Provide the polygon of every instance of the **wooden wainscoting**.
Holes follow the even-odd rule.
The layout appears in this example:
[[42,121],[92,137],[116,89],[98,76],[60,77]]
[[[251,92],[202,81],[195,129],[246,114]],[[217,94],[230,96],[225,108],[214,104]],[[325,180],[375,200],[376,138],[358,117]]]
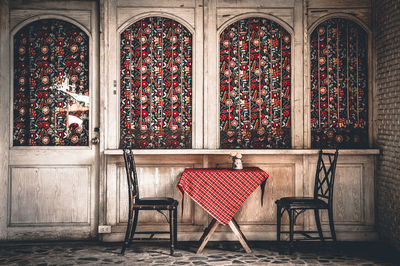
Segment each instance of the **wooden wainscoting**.
[[[178,211],[179,233],[184,234],[188,233],[190,235],[194,232],[200,233],[205,225],[207,224],[208,218],[204,211],[187,196],[183,198],[184,209],[182,214],[182,198],[180,193],[176,187],[178,180],[185,168],[195,168],[202,167],[203,157],[200,155],[145,155],[135,157],[137,167],[140,196],[145,197],[159,196],[164,197],[172,197],[179,201]],[[122,156],[113,156],[108,158],[107,162],[107,215],[106,213],[107,224],[112,226],[112,234],[107,234],[103,235],[103,240],[108,241],[121,240],[126,228],[126,223],[128,219],[128,196],[126,174]],[[141,211],[139,217],[138,231],[147,231],[156,229],[168,231],[168,224],[163,216],[155,211]]]
[[89,225],[90,221],[90,167],[70,167],[60,166],[58,167],[12,167],[10,174],[9,226],[35,226],[42,225],[51,226],[63,224],[78,225]]
[[27,166],[10,166],[9,175],[7,225],[7,229],[12,238],[18,240],[29,240],[48,239],[55,240],[78,239],[86,239],[91,238],[96,234],[92,233],[95,226],[95,214],[94,209],[95,189],[91,166],[74,165],[34,166],[31,165]]
[[[276,212],[275,199],[286,196],[312,196],[314,182],[315,166],[317,159],[316,152],[305,154],[289,153],[285,154],[244,154],[243,161],[245,167],[258,166],[270,174],[266,184],[263,205],[261,206],[261,193],[260,188],[254,191],[239,210],[235,217],[248,239],[253,240],[276,240]],[[176,198],[180,204],[178,211],[178,234],[179,240],[198,240],[204,228],[208,225],[210,218],[201,208],[188,197],[184,197],[184,213],[181,212],[182,197],[176,187],[179,178],[185,168],[194,167],[203,167],[218,168],[231,167],[230,157],[226,154],[211,154],[177,154],[151,155],[141,154],[136,156],[139,182],[141,196],[166,196]],[[357,240],[376,239],[376,234],[373,228],[373,187],[374,155],[351,155],[344,153],[339,159],[335,187],[334,201],[335,223],[339,240]],[[102,241],[121,241],[126,227],[128,204],[126,182],[126,176],[122,157],[118,152],[107,156],[106,196],[105,200],[107,207],[105,216],[107,220],[104,224],[111,226],[112,234],[101,234]],[[167,228],[164,217],[156,213],[142,212],[139,218],[138,231],[144,231],[157,228]],[[219,226],[212,240],[237,240],[228,228]],[[312,228],[314,224],[314,217],[312,212],[306,213],[297,220],[297,228]],[[328,234],[329,230],[326,213],[322,213],[323,230]],[[283,230],[287,229],[288,220],[285,214],[283,220]]]
[[[337,236],[339,240],[372,240],[377,238],[374,227],[374,156],[346,155],[341,155],[339,150],[339,155],[334,186],[334,204],[333,208],[334,214],[334,219]],[[312,193],[314,176],[316,165],[315,166],[316,157],[312,156],[307,156],[304,161],[308,166],[307,171],[308,171],[306,183],[304,184],[310,196]],[[329,236],[329,219],[326,211],[321,211],[322,221],[321,221],[324,233]],[[309,215],[305,217],[305,226],[308,228],[315,228],[314,216]]]

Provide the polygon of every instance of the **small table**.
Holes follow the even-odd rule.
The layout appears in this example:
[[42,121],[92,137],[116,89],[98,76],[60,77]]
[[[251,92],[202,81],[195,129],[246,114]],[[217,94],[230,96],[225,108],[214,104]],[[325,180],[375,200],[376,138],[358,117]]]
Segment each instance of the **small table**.
[[265,183],[269,175],[258,167],[252,167],[240,170],[226,169],[211,169],[195,168],[185,169],[177,185],[177,186],[183,198],[185,193],[205,210],[209,214],[214,218],[205,230],[200,240],[201,244],[196,254],[201,253],[219,224],[225,225],[229,224],[230,228],[238,238],[245,251],[250,254],[251,250],[244,235],[241,231],[237,223],[233,217],[245,201],[260,184],[261,186],[261,203],[262,205]]

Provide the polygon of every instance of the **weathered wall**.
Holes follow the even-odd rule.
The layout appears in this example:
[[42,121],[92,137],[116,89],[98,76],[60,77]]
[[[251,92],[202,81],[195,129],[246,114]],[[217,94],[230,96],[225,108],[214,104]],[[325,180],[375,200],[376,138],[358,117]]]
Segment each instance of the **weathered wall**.
[[377,113],[377,144],[381,150],[381,155],[378,160],[378,172],[376,180],[376,194],[377,198],[376,205],[378,230],[383,240],[389,241],[400,249],[400,157],[399,153],[400,143],[400,65],[400,4],[398,0],[380,0],[375,2],[375,22],[376,34],[375,38],[376,52],[376,79],[377,95],[376,100],[378,104]]
[[[271,192],[264,198],[268,203],[261,209],[255,193],[246,203],[236,217],[248,239],[260,240],[275,239],[275,198],[292,195],[312,195],[313,175],[317,151],[310,151],[309,46],[308,36],[310,29],[328,16],[337,16],[355,19],[370,29],[371,21],[371,0],[202,0],[108,0],[94,1],[52,0],[47,1],[31,0],[0,0],[0,124],[0,179],[0,240],[29,239],[83,239],[97,237],[97,224],[112,227],[112,233],[102,233],[104,241],[121,241],[126,227],[126,189],[123,168],[122,150],[118,150],[119,132],[119,100],[118,96],[119,52],[118,38],[122,29],[137,18],[148,14],[169,16],[188,24],[194,32],[194,110],[194,149],[190,151],[178,151],[172,156],[168,152],[155,155],[150,151],[139,151],[138,166],[141,176],[147,177],[143,195],[158,195],[158,188],[164,189],[162,195],[180,197],[175,187],[180,172],[186,167],[228,167],[227,151],[218,150],[218,51],[217,47],[219,32],[230,21],[253,14],[273,19],[288,27],[293,37],[292,58],[293,76],[292,107],[293,113],[292,128],[293,150],[243,151],[245,166],[259,166],[270,174],[267,189]],[[84,27],[92,35],[93,85],[91,107],[93,111],[92,128],[100,126],[100,147],[96,152],[92,145],[90,149],[38,149],[34,147],[16,148],[9,144],[10,128],[10,101],[12,104],[12,56],[10,59],[10,47],[13,29],[39,17],[66,17]],[[344,151],[340,153],[335,193],[335,219],[339,240],[371,240],[376,238],[374,219],[374,156],[378,151],[374,149]],[[205,212],[191,202],[185,204],[185,212],[179,219],[179,240],[197,240],[208,223]],[[52,210],[68,202],[72,207],[59,214]],[[43,195],[33,198],[27,192],[32,191],[48,191],[50,196]],[[302,223],[306,229],[313,226],[313,216],[307,216]],[[83,170],[89,167],[96,168],[101,163],[101,175]],[[220,229],[218,239],[232,239]],[[64,170],[68,178],[64,179],[58,170]],[[93,154],[105,156],[101,161]],[[67,192],[73,188],[78,188],[73,194]],[[71,195],[80,202],[70,200]],[[328,228],[324,217],[324,229]],[[71,177],[72,171],[78,175]],[[35,204],[38,208],[29,208]],[[36,212],[27,214],[32,209]]]

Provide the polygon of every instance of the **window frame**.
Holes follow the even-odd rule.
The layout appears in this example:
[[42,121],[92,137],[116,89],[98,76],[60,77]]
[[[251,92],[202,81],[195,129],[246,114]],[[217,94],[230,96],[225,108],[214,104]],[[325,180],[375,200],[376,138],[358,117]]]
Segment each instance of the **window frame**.
[[[115,148],[119,148],[119,144],[121,137],[120,119],[121,119],[120,113],[121,107],[121,89],[120,84],[121,74],[121,60],[120,51],[121,35],[125,30],[138,21],[150,17],[161,17],[173,20],[179,23],[187,29],[192,34],[192,82],[191,86],[192,94],[192,122],[191,135],[192,141],[190,148],[180,149],[163,148],[162,150],[181,150],[186,151],[202,147],[203,143],[202,134],[203,122],[201,118],[202,114],[202,97],[197,97],[203,93],[202,88],[198,86],[199,76],[202,78],[203,74],[197,75],[197,71],[196,71],[198,63],[194,62],[197,54],[197,37],[195,29],[187,21],[180,17],[166,12],[145,12],[135,16],[131,17],[119,26],[116,32],[117,37],[116,44],[117,53],[116,62],[116,82],[114,82],[114,91],[113,93],[116,99],[116,106],[117,110],[115,118],[118,123],[116,127],[116,139]],[[137,149],[140,150],[159,150],[161,149]],[[200,133],[198,129],[200,123]]]
[[[372,94],[376,94],[373,84],[375,79],[373,70],[372,35],[365,22],[366,18],[355,15],[331,11],[326,15],[306,16],[300,7],[301,3],[295,2],[294,7],[294,12],[287,10],[286,16],[281,15],[282,9],[275,10],[267,9],[261,10],[252,8],[232,10],[226,7],[216,10],[216,3],[208,5],[206,11],[198,7],[189,7],[194,12],[188,12],[187,8],[168,7],[128,8],[116,8],[112,10],[106,21],[112,24],[105,32],[110,40],[105,42],[111,46],[104,51],[110,66],[104,68],[106,72],[101,84],[105,89],[104,96],[101,100],[104,104],[104,148],[107,154],[118,153],[119,131],[119,86],[117,82],[119,78],[119,41],[121,30],[137,20],[147,16],[160,16],[173,19],[193,30],[193,78],[193,138],[192,149],[176,150],[180,154],[188,154],[195,153],[199,150],[206,152],[216,152],[229,151],[220,149],[219,136],[219,67],[219,39],[221,31],[228,25],[243,18],[254,17],[261,17],[275,21],[291,34],[291,65],[293,72],[291,78],[292,85],[291,92],[291,140],[292,144],[290,150],[311,149],[310,106],[310,85],[309,76],[310,70],[309,37],[314,27],[324,20],[339,15],[354,20],[367,31],[368,35],[369,87],[368,101],[369,111],[369,132],[373,131],[372,114],[376,114],[376,105],[372,106]],[[153,154],[153,152],[142,150],[135,150],[141,154]],[[369,133],[370,147],[375,136]],[[165,153],[165,150],[153,150],[161,154]],[[112,14],[118,14],[119,18],[114,20]],[[274,150],[260,150],[268,154]],[[224,16],[228,12],[233,15]]]
[[[264,13],[254,12],[250,12],[252,13],[247,13],[236,16],[226,21],[218,27],[217,32],[217,40],[216,44],[217,48],[216,52],[217,62],[216,66],[217,68],[217,84],[216,88],[217,106],[217,110],[216,117],[217,121],[216,125],[214,129],[216,131],[217,145],[216,149],[221,149],[220,136],[220,45],[220,37],[224,30],[231,25],[243,19],[254,18],[264,18],[272,21],[276,23],[284,29],[285,29],[290,36],[291,40],[290,48],[291,54],[290,59],[291,72],[290,101],[290,135],[291,145],[287,148],[283,148],[286,150],[294,149],[295,145],[295,140],[294,113],[295,109],[294,106],[295,102],[294,98],[295,94],[295,86],[294,82],[295,78],[295,65],[294,61],[295,57],[295,36],[293,28],[284,21],[277,17]],[[249,148],[241,148],[239,149],[231,149],[234,150],[249,150]],[[266,148],[264,149],[258,149],[261,150],[273,150],[273,148]]]
[[[9,55],[10,65],[10,92],[9,121],[10,128],[9,129],[9,148],[13,150],[22,150],[26,149],[31,150],[74,150],[78,149],[87,150],[93,150],[95,145],[90,142],[96,125],[94,112],[97,111],[96,104],[96,98],[98,95],[94,88],[95,78],[94,80],[95,64],[95,55],[93,37],[90,30],[83,24],[65,15],[45,14],[34,16],[19,23],[10,31],[10,45],[9,49],[10,53]],[[15,79],[14,72],[14,37],[20,30],[30,24],[40,20],[45,20],[50,19],[61,20],[72,24],[77,27],[87,35],[89,43],[88,44],[89,52],[88,50],[89,60],[89,92],[90,102],[89,117],[88,140],[88,146],[65,146],[47,145],[36,146],[28,145],[14,146],[14,141],[13,137],[14,129],[14,80]]]
[[304,91],[305,89],[304,98],[305,102],[304,115],[304,120],[305,148],[311,149],[312,144],[311,125],[311,59],[310,46],[311,36],[313,32],[320,24],[325,22],[328,20],[336,18],[346,19],[351,21],[361,27],[365,32],[367,36],[367,60],[368,64],[367,68],[368,84],[368,126],[368,147],[362,148],[352,148],[350,149],[360,150],[372,148],[374,139],[376,139],[376,134],[374,130],[374,124],[376,111],[376,103],[373,102],[373,96],[376,95],[375,78],[375,72],[373,69],[376,67],[374,61],[373,47],[372,32],[368,26],[360,19],[353,15],[340,12],[334,12],[320,17],[309,26],[305,35],[306,40],[304,44],[304,60],[305,58],[304,67],[305,78]]

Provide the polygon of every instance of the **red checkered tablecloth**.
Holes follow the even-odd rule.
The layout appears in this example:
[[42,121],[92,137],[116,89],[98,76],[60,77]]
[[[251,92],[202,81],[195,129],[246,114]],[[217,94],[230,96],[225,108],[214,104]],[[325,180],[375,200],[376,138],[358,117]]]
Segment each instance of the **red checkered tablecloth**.
[[261,184],[262,186],[262,198],[264,189],[265,182],[268,178],[268,174],[259,168],[245,168],[241,170],[223,169],[210,169],[194,168],[186,169],[178,182],[177,186],[183,197],[185,192],[193,200],[199,204],[204,210],[217,220],[220,224],[225,225],[229,223],[235,214],[252,192]]

